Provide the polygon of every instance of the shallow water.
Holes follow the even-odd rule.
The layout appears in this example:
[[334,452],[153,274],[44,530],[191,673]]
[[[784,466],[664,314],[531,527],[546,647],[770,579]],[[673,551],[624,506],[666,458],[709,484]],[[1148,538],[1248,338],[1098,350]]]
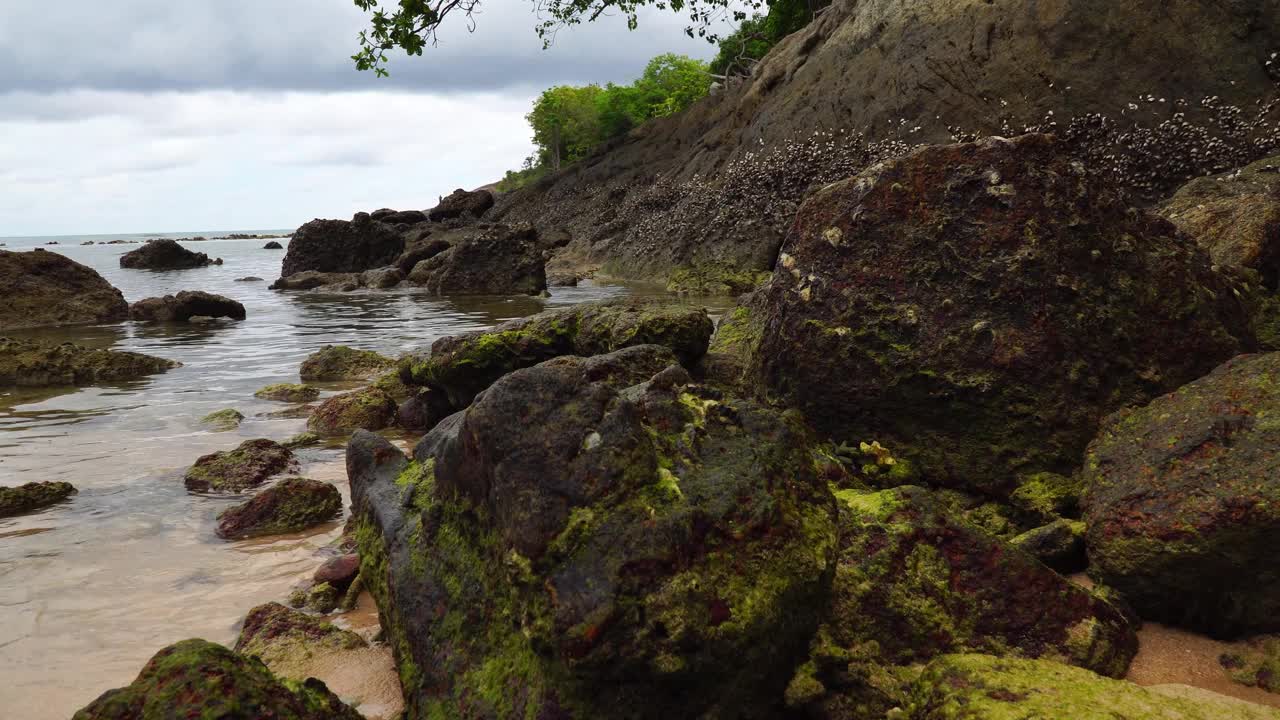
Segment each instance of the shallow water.
[[[35,514],[0,521],[0,716],[38,720],[66,718],[103,691],[129,683],[149,656],[168,643],[195,636],[230,644],[245,613],[257,603],[281,599],[318,566],[317,553],[339,533],[339,522],[305,535],[236,543],[220,542],[213,533],[215,515],[232,500],[187,494],[180,479],[185,469],[201,454],[230,448],[250,437],[286,438],[304,429],[304,420],[262,417],[289,406],[252,398],[253,391],[272,382],[296,382],[300,360],[324,344],[346,344],[391,355],[426,347],[438,337],[488,326],[545,309],[625,294],[656,294],[652,289],[618,286],[557,287],[549,299],[498,297],[438,298],[403,290],[330,295],[271,292],[266,285],[278,275],[283,252],[260,249],[265,240],[199,242],[187,246],[226,260],[223,266],[168,272],[121,270],[117,258],[137,245],[81,245],[64,238],[53,250],[97,269],[131,301],[186,289],[207,290],[237,299],[247,307],[247,321],[210,326],[133,324],[8,333],[17,336],[137,351],[177,360],[185,366],[138,381],[91,388],[0,392],[0,485],[46,480],[68,480],[80,490],[70,501]],[[346,494],[341,447],[302,450],[302,475],[333,481]],[[216,434],[198,425],[202,415],[223,408],[236,408],[247,417],[238,430]],[[5,239],[11,251],[39,243]],[[235,282],[244,275],[264,278],[266,282]]]

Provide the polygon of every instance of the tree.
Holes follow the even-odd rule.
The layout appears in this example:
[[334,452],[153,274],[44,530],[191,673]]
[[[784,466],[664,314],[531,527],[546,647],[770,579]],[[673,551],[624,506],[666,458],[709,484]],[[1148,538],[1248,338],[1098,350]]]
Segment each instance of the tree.
[[738,75],[747,74],[754,63],[764,57],[767,52],[784,37],[802,28],[810,22],[817,11],[829,5],[831,0],[767,0],[768,11],[765,15],[757,14],[742,21],[738,29],[732,34],[719,41],[719,52],[710,65],[711,71],[719,75]]
[[574,162],[585,156],[604,139],[598,108],[598,98],[604,91],[597,85],[580,86],[556,86],[543,92],[526,118],[533,130],[533,139],[539,150],[539,162],[556,170],[560,168],[562,162]]

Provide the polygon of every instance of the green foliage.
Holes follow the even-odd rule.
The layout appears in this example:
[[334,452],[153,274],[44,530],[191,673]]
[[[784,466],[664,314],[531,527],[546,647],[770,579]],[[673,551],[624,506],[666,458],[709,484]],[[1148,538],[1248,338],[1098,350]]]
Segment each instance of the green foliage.
[[830,4],[830,0],[774,0],[767,3],[769,13],[762,15],[757,13],[742,21],[737,31],[718,41],[719,52],[710,65],[711,72],[721,75],[746,75],[754,63],[760,59],[783,38],[807,25],[817,11]]

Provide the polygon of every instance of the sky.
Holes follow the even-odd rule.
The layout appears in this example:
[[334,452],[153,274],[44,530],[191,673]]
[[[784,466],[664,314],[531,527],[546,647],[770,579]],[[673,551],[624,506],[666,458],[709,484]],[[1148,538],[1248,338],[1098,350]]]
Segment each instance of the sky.
[[393,53],[389,80],[356,71],[350,59],[366,19],[350,0],[61,0],[54,2],[0,2],[0,236],[52,235],[293,228],[315,217],[347,218],[359,210],[426,208],[457,187],[473,188],[499,179],[533,151],[524,115],[539,91],[551,85],[633,80],[652,56],[668,51],[709,58],[714,48],[684,35],[685,18],[669,12],[643,12],[636,32],[618,15],[560,31],[552,48],[544,51],[533,27],[538,20],[533,0],[484,0],[473,33],[461,21],[441,28],[440,44],[416,58]]

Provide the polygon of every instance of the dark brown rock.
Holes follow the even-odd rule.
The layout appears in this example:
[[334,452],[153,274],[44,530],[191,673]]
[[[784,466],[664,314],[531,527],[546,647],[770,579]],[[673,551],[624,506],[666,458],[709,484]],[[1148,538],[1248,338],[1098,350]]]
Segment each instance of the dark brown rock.
[[191,491],[237,492],[262,484],[272,475],[285,472],[297,466],[293,454],[288,448],[268,439],[255,439],[243,442],[234,450],[216,452],[200,457],[184,476],[185,487]]
[[328,583],[341,591],[345,591],[359,573],[360,561],[358,554],[350,553],[329,558],[313,573],[313,583]]
[[0,337],[0,386],[19,386],[34,387],[68,385],[85,385],[133,379],[179,367],[181,363],[138,353],[90,348],[68,343],[57,345],[47,345]]
[[131,304],[129,308],[130,319],[141,321],[179,322],[188,321],[194,316],[203,316],[213,318],[225,317],[237,320],[245,320],[246,314],[244,306],[239,302],[223,296],[201,291],[182,291],[176,294],[144,299]]
[[438,205],[427,212],[428,218],[432,221],[437,222],[466,216],[475,219],[481,218],[494,204],[494,195],[487,190],[466,191],[460,188],[443,199]]
[[70,483],[43,481],[29,483],[14,487],[0,487],[0,518],[31,512],[57,503],[78,492]]
[[286,478],[257,494],[245,503],[226,509],[218,515],[216,532],[219,537],[230,540],[267,535],[300,532],[333,520],[342,513],[342,499],[340,493],[332,484],[305,478]]
[[437,294],[522,294],[535,295],[546,291],[545,259],[535,231],[531,226],[479,225],[459,233],[448,248],[416,264],[408,276],[409,282]]
[[121,268],[159,270],[186,269],[204,267],[215,263],[208,255],[188,250],[172,239],[158,239],[147,242],[139,248],[122,255],[119,261]]
[[127,319],[129,308],[121,293],[92,269],[58,254],[41,250],[26,252],[12,252],[0,250],[0,295],[6,299],[0,310],[0,330],[35,327],[114,322]]
[[307,429],[322,435],[346,435],[357,429],[378,430],[391,426],[395,421],[397,414],[397,403],[385,390],[374,387],[338,395],[325,399],[308,419]]
[[295,232],[282,265],[281,277],[285,278],[306,271],[315,271],[327,273],[357,273],[391,264],[404,249],[404,238],[395,227],[370,219],[369,214],[359,213],[350,221],[316,219],[303,225]]

